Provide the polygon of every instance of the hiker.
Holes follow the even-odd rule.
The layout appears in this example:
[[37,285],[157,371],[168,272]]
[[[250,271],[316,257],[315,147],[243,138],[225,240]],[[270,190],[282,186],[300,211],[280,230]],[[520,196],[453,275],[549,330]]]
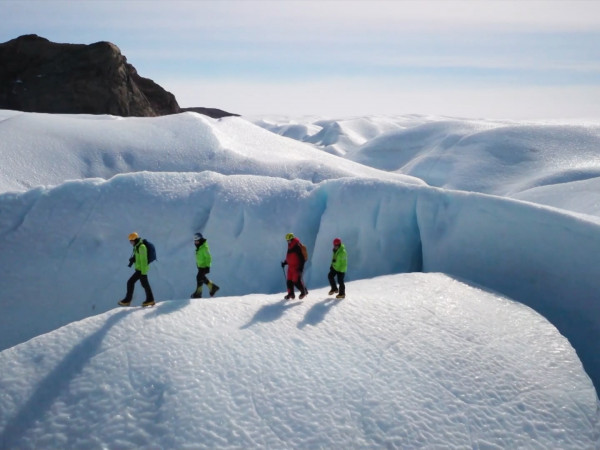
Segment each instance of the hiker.
[[210,298],[221,288],[209,280],[206,276],[210,271],[211,262],[212,260],[209,247],[207,241],[200,232],[194,235],[194,242],[196,249],[196,263],[198,270],[196,278],[197,286],[196,290],[192,293],[191,298],[201,298],[204,284],[208,285]]
[[133,274],[127,281],[127,290],[125,298],[117,303],[122,306],[130,306],[134,290],[135,283],[139,280],[145,291],[146,297],[145,301],[142,304],[143,307],[155,305],[153,294],[147,277],[149,267],[148,254],[148,250],[142,239],[140,237],[136,231],[128,235],[129,243],[133,246],[133,253],[129,260],[129,267],[135,264],[135,270]]
[[[328,277],[332,289],[328,293],[328,295],[332,295],[338,292],[337,299],[345,299],[345,288],[344,279],[347,268],[347,255],[345,247],[340,238],[335,238],[333,241],[333,250],[332,261]],[[339,286],[339,292],[335,280],[336,275]]]
[[287,289],[287,294],[284,298],[287,300],[295,298],[294,286],[298,288],[300,292],[299,299],[303,299],[308,293],[302,278],[304,266],[306,262],[307,258],[306,248],[293,233],[287,233],[285,237],[288,243],[288,248],[286,258],[281,264],[282,267],[288,266],[286,279]]

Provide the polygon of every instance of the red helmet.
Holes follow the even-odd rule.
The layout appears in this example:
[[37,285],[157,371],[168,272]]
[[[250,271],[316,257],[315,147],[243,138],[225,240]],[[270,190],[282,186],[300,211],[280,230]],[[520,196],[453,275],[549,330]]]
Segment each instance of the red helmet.
[[333,245],[336,246],[342,245],[341,244],[342,242],[340,238],[335,238],[333,241]]

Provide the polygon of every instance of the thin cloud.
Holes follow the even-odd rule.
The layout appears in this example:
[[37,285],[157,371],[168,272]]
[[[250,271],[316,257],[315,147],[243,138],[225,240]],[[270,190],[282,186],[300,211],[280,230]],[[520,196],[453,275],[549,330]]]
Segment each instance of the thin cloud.
[[451,84],[432,86],[416,78],[405,78],[397,80],[381,80],[374,84],[372,79],[347,79],[333,78],[319,81],[266,83],[255,82],[169,79],[165,81],[182,106],[195,106],[216,107],[232,112],[244,115],[279,114],[291,116],[298,115],[322,115],[336,117],[371,115],[427,114],[498,119],[535,119],[600,118],[600,86],[505,86],[501,87],[478,85],[469,87]]
[[[353,115],[363,110],[381,114],[399,109],[410,113],[409,107],[469,111],[476,115],[492,116],[494,107],[503,114],[511,104],[519,117],[526,111],[537,116],[535,107],[522,101],[505,101],[514,96],[528,99],[558,114],[561,109],[570,115],[578,106],[583,116],[591,111],[589,99],[599,100],[596,95],[600,80],[600,2],[584,1],[191,1],[64,1],[2,0],[3,15],[10,18],[0,32],[5,41],[32,32],[57,42],[90,43],[105,39],[116,44],[141,75],[152,79],[174,93],[183,106],[213,106],[244,113],[302,111],[318,113],[345,108]],[[552,93],[555,105],[545,105],[544,97],[528,92]],[[575,97],[560,94],[565,89],[575,89]],[[396,98],[392,108],[384,99]],[[464,96],[451,95],[459,90]],[[472,105],[460,109],[457,104]]]

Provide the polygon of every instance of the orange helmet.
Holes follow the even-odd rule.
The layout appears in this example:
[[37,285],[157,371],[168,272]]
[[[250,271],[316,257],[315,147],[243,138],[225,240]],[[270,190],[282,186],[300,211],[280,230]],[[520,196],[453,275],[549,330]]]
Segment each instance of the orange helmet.
[[138,233],[136,232],[130,233],[128,237],[129,241],[133,241],[138,239],[139,237]]

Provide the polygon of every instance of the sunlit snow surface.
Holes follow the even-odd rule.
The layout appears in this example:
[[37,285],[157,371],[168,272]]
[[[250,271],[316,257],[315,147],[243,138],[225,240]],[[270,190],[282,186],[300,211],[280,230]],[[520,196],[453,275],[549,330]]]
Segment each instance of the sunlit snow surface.
[[73,324],[0,353],[2,398],[0,421],[2,448],[128,448],[145,447],[242,448],[246,447],[295,448],[418,447],[459,448],[594,448],[597,418],[595,392],[569,343],[545,320],[526,307],[466,285],[441,274],[391,275],[349,283],[345,301],[327,297],[325,288],[312,291],[305,301],[283,301],[278,294],[162,302],[153,308],[119,309]]
[[315,182],[347,176],[365,176],[383,179],[399,179],[412,184],[426,184],[413,177],[395,175],[347,160],[334,157],[309,145],[285,138],[264,130],[243,119],[234,117],[215,120],[199,114],[189,113],[152,118],[125,118],[106,116],[34,114],[0,110],[0,153],[3,163],[0,167],[0,191],[21,191],[40,185],[57,185],[68,180],[98,177],[106,179],[118,174],[144,171],[155,172],[198,172],[208,170],[228,175],[246,174],[293,179],[303,179]]
[[[36,114],[0,111],[0,350],[0,448],[194,448],[203,447],[336,448],[377,447],[415,448],[599,448],[600,431],[595,383],[600,386],[600,309],[597,261],[600,250],[600,209],[597,191],[598,124],[535,124],[413,116],[382,118],[279,120],[212,119],[191,113],[150,119]],[[126,266],[131,249],[125,237],[134,229],[157,244],[159,260],[151,266],[150,280],[159,304],[151,309],[117,309],[132,270]],[[311,293],[303,302],[282,302],[284,283],[280,262],[285,252],[284,235],[292,230],[306,243],[311,257],[304,274]],[[215,299],[187,300],[196,283],[192,236],[198,230],[206,234],[214,257],[210,276],[222,287]],[[348,298],[340,302],[325,296],[332,238],[342,237],[349,251]],[[133,304],[140,305],[144,293],[137,286]],[[491,292],[501,292],[520,302],[509,301]],[[484,292],[457,281],[491,289]]]
[[432,186],[485,193],[530,201],[589,215],[600,216],[600,192],[597,187],[600,174],[600,123],[584,121],[525,122],[461,119],[425,116],[374,117],[340,119],[271,117],[253,119],[254,123],[273,132],[314,146],[325,151],[375,168],[416,177]]

